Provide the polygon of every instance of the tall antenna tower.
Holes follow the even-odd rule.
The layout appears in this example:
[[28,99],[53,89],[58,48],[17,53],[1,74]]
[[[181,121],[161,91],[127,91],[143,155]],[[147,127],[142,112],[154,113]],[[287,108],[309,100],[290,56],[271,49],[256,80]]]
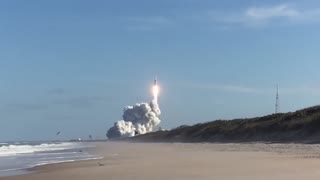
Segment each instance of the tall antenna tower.
[[279,97],[278,84],[277,86],[276,89],[277,87],[276,92],[276,97],[275,110],[276,115],[279,111]]

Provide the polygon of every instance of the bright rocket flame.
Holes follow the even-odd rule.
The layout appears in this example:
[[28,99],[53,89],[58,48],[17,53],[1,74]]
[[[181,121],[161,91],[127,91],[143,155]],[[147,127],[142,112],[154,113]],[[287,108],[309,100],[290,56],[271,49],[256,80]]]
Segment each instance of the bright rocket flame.
[[153,92],[153,96],[155,101],[157,102],[159,92],[159,88],[158,85],[154,85],[152,90]]

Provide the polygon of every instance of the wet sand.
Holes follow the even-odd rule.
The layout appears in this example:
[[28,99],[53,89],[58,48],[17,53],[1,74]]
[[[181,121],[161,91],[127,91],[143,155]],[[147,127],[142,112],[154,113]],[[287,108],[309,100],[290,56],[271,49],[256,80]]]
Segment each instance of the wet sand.
[[107,142],[103,143],[97,143],[97,153],[105,157],[100,160],[93,160],[40,166],[32,169],[36,173],[0,178],[4,180],[62,180],[66,179],[85,180],[124,180],[128,179],[137,180],[162,180],[166,179],[171,180],[199,180],[203,179],[208,180],[216,179],[219,180],[277,180],[299,180],[303,179],[310,180],[318,180],[320,176],[320,145],[282,144],[190,144],[176,143],[172,144],[168,143],[114,143]]

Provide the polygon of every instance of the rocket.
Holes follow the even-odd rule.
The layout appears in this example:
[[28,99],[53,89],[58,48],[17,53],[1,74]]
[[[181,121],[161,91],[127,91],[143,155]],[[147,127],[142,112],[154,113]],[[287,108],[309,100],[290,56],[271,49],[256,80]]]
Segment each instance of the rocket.
[[154,86],[157,86],[157,78],[155,76],[154,82]]

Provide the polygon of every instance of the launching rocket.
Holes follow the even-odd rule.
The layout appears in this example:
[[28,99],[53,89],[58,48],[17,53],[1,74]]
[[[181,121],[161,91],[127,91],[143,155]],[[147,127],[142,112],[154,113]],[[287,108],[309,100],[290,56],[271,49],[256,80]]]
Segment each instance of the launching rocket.
[[161,113],[158,103],[158,94],[159,96],[161,81],[159,85],[158,82],[157,77],[155,77],[153,82],[150,77],[149,82],[151,87],[152,99],[150,103],[141,103],[131,106],[126,107],[123,112],[123,120],[117,121],[114,126],[109,129],[106,134],[109,139],[113,138],[130,137],[135,135],[148,133],[153,131],[153,129],[159,125],[161,121],[159,117]]
[[157,86],[157,78],[155,76],[154,82],[154,86]]
[[159,92],[159,88],[157,83],[157,79],[156,76],[154,80],[153,89],[152,87],[154,101],[158,102],[157,101]]

